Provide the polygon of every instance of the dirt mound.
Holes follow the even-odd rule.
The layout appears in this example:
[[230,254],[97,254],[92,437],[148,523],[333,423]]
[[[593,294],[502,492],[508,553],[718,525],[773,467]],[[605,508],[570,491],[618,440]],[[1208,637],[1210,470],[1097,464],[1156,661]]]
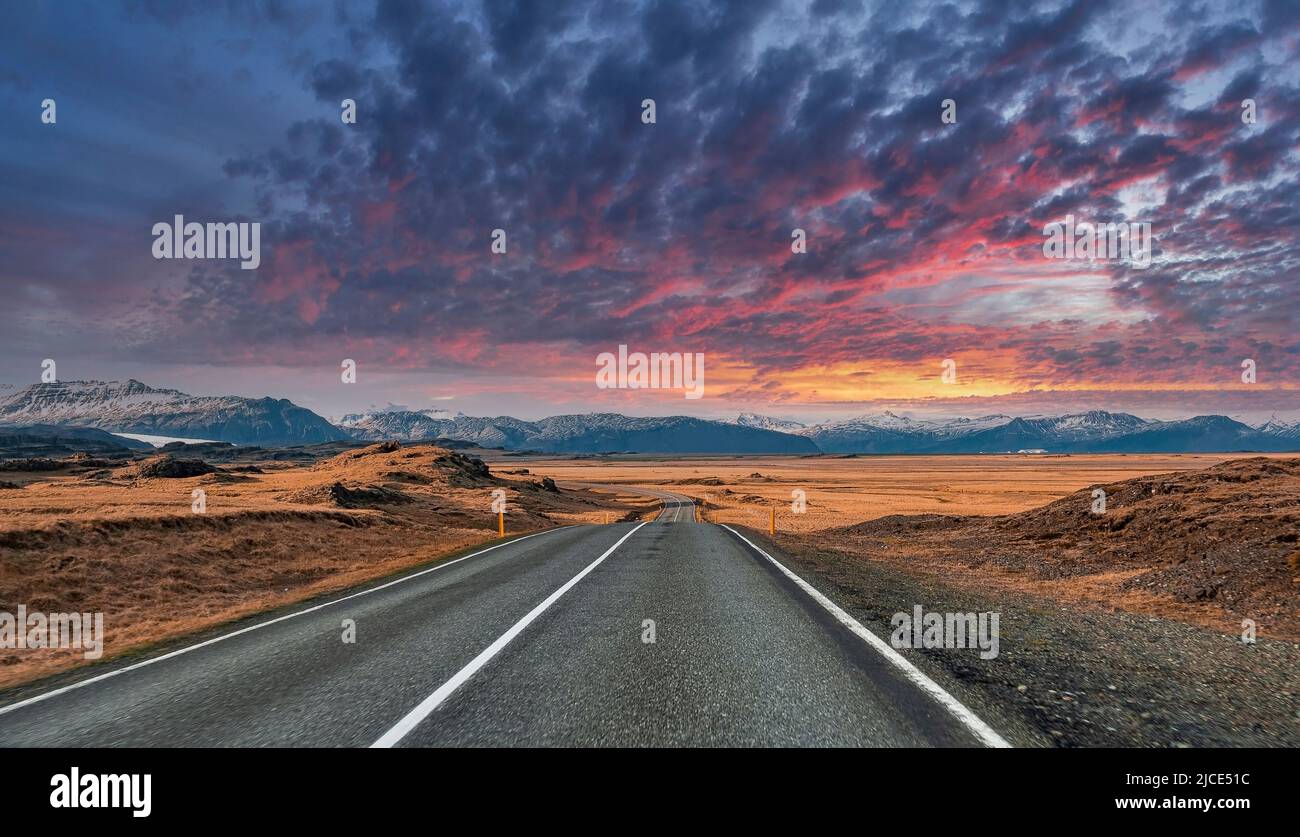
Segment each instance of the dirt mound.
[[219,469],[218,471],[205,475],[199,479],[200,484],[212,484],[225,485],[241,483],[255,483],[256,479],[253,475],[230,473]]
[[416,484],[429,484],[435,481],[433,476],[415,471],[401,470],[392,470],[382,472],[383,479],[398,482],[404,482]]
[[1106,493],[1106,512],[1093,513],[1093,490],[1086,490],[1036,511],[999,520],[996,530],[1021,541],[1036,541],[1058,550],[1070,572],[1119,568],[1153,568],[1129,581],[1127,587],[1167,594],[1184,601],[1211,601],[1249,618],[1253,614],[1298,616],[1295,605],[1299,591],[1294,565],[1300,521],[1300,460],[1259,459],[1232,461],[1201,472],[1143,478],[1101,487]]
[[334,482],[328,485],[318,486],[287,495],[285,499],[296,503],[326,505],[352,509],[371,508],[378,506],[404,504],[414,501],[402,492],[393,490],[380,485],[349,487],[340,482]]
[[218,469],[200,459],[181,459],[169,454],[164,454],[144,460],[132,468],[133,476],[141,479],[158,478],[187,478],[216,473]]
[[[431,510],[454,507],[443,502],[446,490],[492,487],[506,484],[492,476],[487,465],[478,459],[431,444],[418,444],[404,447],[397,441],[389,441],[347,451],[313,465],[309,473],[320,478],[297,491],[282,496],[285,501],[296,503],[323,504],[347,508],[369,508],[419,502]],[[487,501],[481,503],[486,510]]]
[[[900,539],[890,545],[977,566],[989,563],[1044,579],[1065,579],[1115,571],[1133,571],[1122,588],[1169,597],[1181,603],[1210,602],[1230,613],[1268,623],[1292,635],[1300,635],[1300,544],[1300,459],[1255,458],[1229,461],[1202,471],[1163,474],[1089,487],[1035,510],[996,517],[892,516],[825,533],[851,539]],[[1105,512],[1094,511],[1098,488],[1105,492]]]
[[385,441],[356,450],[342,453],[332,458],[328,463],[342,463],[380,454],[397,452],[401,447],[400,443],[396,441]]
[[451,451],[447,451],[445,455],[438,457],[433,464],[447,473],[451,484],[460,487],[472,487],[493,485],[499,482],[491,477],[489,468],[482,460]]
[[839,529],[834,531],[843,534],[868,537],[902,536],[926,532],[945,531],[974,519],[967,517],[935,514],[905,515],[894,514]]
[[376,482],[391,480],[431,483],[444,483],[454,487],[471,488],[497,485],[499,481],[492,477],[489,468],[482,460],[434,445],[415,445],[405,449],[397,441],[389,441],[346,452],[316,464],[312,469],[363,482]]

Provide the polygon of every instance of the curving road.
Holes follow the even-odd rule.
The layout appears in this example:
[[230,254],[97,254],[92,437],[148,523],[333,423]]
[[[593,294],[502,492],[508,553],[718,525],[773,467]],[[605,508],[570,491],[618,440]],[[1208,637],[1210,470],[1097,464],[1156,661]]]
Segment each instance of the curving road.
[[[529,535],[278,617],[244,624],[205,641],[0,706],[0,746],[764,746],[769,745],[1006,746],[996,732],[767,553],[728,527],[697,523],[690,498],[658,492],[664,507],[654,522],[570,527]],[[355,623],[355,643],[344,643],[344,619]]]

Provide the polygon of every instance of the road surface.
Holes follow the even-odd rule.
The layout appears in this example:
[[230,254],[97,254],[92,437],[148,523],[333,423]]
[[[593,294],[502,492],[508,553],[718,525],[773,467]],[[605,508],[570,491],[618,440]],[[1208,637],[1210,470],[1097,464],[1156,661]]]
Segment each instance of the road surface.
[[[679,746],[1006,746],[999,734],[742,534],[723,526],[696,522],[690,499],[663,493],[663,510],[654,522],[569,527],[537,533],[281,615],[246,621],[203,642],[133,663],[91,670],[84,679],[0,705],[0,746]],[[346,619],[355,624],[355,643],[343,642]]]

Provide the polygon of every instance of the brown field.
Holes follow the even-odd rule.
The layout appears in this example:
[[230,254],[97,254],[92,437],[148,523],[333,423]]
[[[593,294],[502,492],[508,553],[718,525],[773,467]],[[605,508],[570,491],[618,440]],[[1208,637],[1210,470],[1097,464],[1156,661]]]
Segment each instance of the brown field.
[[[997,516],[1037,509],[1089,486],[1117,484],[1143,476],[1203,470],[1238,457],[1225,455],[1137,456],[753,457],[583,459],[521,456],[475,451],[491,464],[489,474],[474,459],[428,444],[346,451],[314,462],[243,461],[213,463],[214,472],[193,476],[162,476],[136,462],[105,462],[83,457],[58,470],[0,472],[0,611],[104,612],[107,658],[436,560],[497,538],[490,491],[507,490],[511,535],[572,522],[596,523],[652,514],[657,502],[635,492],[636,486],[665,489],[698,498],[707,519],[766,530],[771,508],[777,509],[777,544],[791,552],[821,550],[830,574],[848,572],[857,561],[888,561],[960,584],[1013,587],[1073,602],[1159,614],[1223,629],[1247,606],[1259,610],[1269,630],[1300,632],[1287,596],[1296,589],[1275,570],[1266,589],[1250,586],[1258,550],[1227,558],[1208,548],[1212,563],[1166,554],[1145,562],[1142,548],[1100,551],[1116,560],[1062,564],[1059,555],[1085,554],[1092,546],[1060,540],[1044,551],[1037,534],[1002,540],[966,523],[948,535],[853,529],[889,515]],[[0,652],[0,687],[82,664],[79,652]],[[1163,562],[1225,576],[1217,582],[1173,577],[1167,588],[1138,584]],[[1280,477],[1269,483],[1282,505],[1300,498],[1300,478]],[[1288,520],[1258,522],[1258,544],[1267,544]],[[1189,508],[1150,512],[1156,522],[1206,513]],[[792,490],[806,492],[807,513],[790,513]],[[207,512],[191,512],[191,491],[206,491]],[[1210,592],[1187,600],[1188,582]],[[615,486],[613,491],[594,490],[581,483]],[[959,534],[964,548],[946,549]]]
[[[798,533],[813,532],[895,514],[999,515],[1036,508],[1088,486],[1159,473],[1202,469],[1243,456],[1224,454],[1183,455],[973,456],[892,456],[841,458],[821,457],[726,457],[670,460],[636,459],[609,460],[535,459],[523,462],[534,472],[562,481],[660,487],[708,502],[711,521],[767,528],[771,508],[776,507],[779,531]],[[791,491],[805,490],[808,510],[799,516],[790,512]]]
[[[181,478],[143,475],[139,463],[103,463],[52,472],[4,471],[0,499],[0,611],[13,613],[24,603],[29,613],[103,612],[105,625],[105,659],[164,640],[430,562],[497,538],[497,519],[491,511],[492,489],[507,490],[507,533],[516,534],[574,522],[599,522],[648,512],[655,505],[643,497],[547,490],[536,476],[479,471],[471,459],[429,444],[388,451],[376,446],[307,465],[270,462],[218,465],[215,473]],[[82,663],[80,651],[0,650],[0,687]],[[206,513],[192,512],[192,491],[206,492]]]
[[[776,544],[792,554],[821,553],[808,561],[829,577],[848,578],[860,562],[882,562],[916,575],[983,591],[1005,589],[1035,594],[1073,605],[1158,615],[1236,635],[1246,617],[1256,622],[1261,636],[1300,640],[1300,460],[1293,456],[1191,455],[1040,455],[818,458],[767,457],[652,460],[532,462],[531,467],[563,481],[660,488],[697,498],[707,520],[767,531],[775,509]],[[1103,486],[1110,500],[1108,516],[1092,515],[1090,487]],[[807,512],[793,513],[791,491],[805,491]]]

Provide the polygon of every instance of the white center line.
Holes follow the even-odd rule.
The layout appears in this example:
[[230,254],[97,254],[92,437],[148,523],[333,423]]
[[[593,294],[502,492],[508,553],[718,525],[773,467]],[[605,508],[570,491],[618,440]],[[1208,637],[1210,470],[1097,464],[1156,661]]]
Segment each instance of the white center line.
[[640,528],[647,524],[643,521],[626,534],[594,561],[535,607],[445,683],[413,709],[371,746],[375,748],[391,748],[401,741],[405,736],[434,711],[453,693],[468,680],[565,593],[599,565]]
[[1013,746],[969,709],[925,674],[890,645],[870,631],[853,617],[809,584],[747,538],[731,527],[723,524],[723,528],[729,530],[771,563],[846,627],[880,653],[908,679],[947,710],[986,746],[997,748],[1008,748]]

